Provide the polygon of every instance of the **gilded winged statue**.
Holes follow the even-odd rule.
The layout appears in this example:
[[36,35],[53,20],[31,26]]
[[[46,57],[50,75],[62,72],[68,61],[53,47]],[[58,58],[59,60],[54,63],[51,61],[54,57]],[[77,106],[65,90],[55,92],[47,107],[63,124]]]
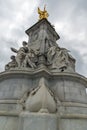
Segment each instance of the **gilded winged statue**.
[[42,12],[38,6],[38,8],[39,20],[41,20],[45,18],[46,18],[46,20],[49,15],[47,11],[46,10],[46,6],[44,6],[44,10]]

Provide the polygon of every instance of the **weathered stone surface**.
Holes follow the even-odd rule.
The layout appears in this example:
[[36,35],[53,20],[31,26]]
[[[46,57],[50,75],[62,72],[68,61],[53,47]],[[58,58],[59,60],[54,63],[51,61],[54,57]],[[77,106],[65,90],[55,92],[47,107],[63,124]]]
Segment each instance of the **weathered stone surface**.
[[86,130],[87,128],[87,119],[62,119],[60,123],[60,128],[58,129],[62,130],[60,129],[65,130]]
[[45,84],[45,79],[43,78],[41,78],[37,87],[38,88],[33,89],[30,93],[26,101],[26,102],[25,106],[27,111],[33,112],[48,113],[56,113],[57,109],[57,104],[56,106],[57,102],[55,98],[55,97],[51,91]]
[[[34,89],[39,86],[40,79],[44,76],[45,81],[44,81],[45,83],[48,87],[53,93],[57,99],[61,102],[74,102],[87,104],[87,93],[86,95],[87,80],[86,78],[78,74],[71,74],[70,76],[70,73],[54,73],[52,74],[45,71],[47,70],[42,69],[43,70],[39,71],[40,70],[31,72],[25,71],[13,71],[2,73],[0,76],[0,99],[1,101],[6,100],[10,100],[10,99],[14,101],[14,100],[18,101],[22,99],[26,93],[32,91],[30,90]],[[14,107],[18,112],[18,108],[15,102],[13,109],[14,111]],[[5,102],[3,102],[3,105],[1,105],[1,111],[4,106]],[[11,104],[9,104],[8,102],[9,107],[9,111],[10,109]],[[7,109],[8,111],[8,107],[7,105]],[[12,104],[14,103],[12,102],[11,102]],[[21,109],[20,107],[19,111]],[[80,78],[80,83],[79,81]],[[2,104],[2,102],[0,103]]]
[[20,115],[19,130],[35,130],[33,129],[38,130],[57,130],[58,128],[57,119],[56,115],[43,114],[39,114],[31,113],[30,114],[27,112],[25,113]]
[[0,130],[18,130],[18,118],[16,117],[4,116],[0,116]]
[[0,73],[0,130],[57,130],[87,130],[87,96],[86,92],[87,84],[87,79],[80,75],[75,72],[75,59],[70,55],[68,50],[64,48],[59,47],[55,41],[59,39],[59,35],[56,32],[54,28],[46,19],[42,19],[29,29],[26,32],[29,37],[28,43],[24,42],[22,47],[17,50],[15,48],[11,48],[12,51],[16,53],[16,56],[12,55],[11,58],[12,61],[8,63],[5,67],[6,72]]

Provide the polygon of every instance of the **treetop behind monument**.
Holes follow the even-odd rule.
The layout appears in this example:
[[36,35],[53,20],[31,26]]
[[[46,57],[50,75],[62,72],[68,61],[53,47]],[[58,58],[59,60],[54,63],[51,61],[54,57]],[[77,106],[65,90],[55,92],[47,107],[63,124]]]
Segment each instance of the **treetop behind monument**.
[[46,67],[49,71],[54,72],[75,72],[75,59],[70,55],[68,50],[64,48],[59,47],[59,45],[55,42],[60,38],[59,36],[52,25],[51,24],[47,19],[48,15],[48,13],[44,6],[44,11],[41,11],[40,8],[38,8],[39,20],[38,22],[27,30],[26,31],[27,34],[29,38],[28,42],[23,41],[23,47],[19,48],[19,50],[14,49],[16,48],[11,48],[11,49],[15,54],[16,52],[16,56],[13,55],[14,58],[11,57],[11,59],[12,61],[8,63],[5,67],[6,72],[7,71],[16,70],[23,69],[21,70],[29,69],[33,71],[41,67]]

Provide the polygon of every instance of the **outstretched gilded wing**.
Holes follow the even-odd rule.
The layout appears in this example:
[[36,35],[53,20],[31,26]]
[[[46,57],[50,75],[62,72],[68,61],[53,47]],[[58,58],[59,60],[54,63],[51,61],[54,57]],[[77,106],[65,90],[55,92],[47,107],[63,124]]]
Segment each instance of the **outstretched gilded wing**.
[[42,13],[41,12],[40,8],[38,6],[38,14]]
[[44,5],[44,11],[46,11],[46,5]]

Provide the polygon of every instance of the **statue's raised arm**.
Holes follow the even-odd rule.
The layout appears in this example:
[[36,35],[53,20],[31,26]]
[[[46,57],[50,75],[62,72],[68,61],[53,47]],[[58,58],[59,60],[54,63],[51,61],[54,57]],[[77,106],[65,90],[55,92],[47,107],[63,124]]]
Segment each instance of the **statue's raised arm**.
[[12,51],[16,53],[18,53],[18,50],[12,47],[10,48],[11,50]]

